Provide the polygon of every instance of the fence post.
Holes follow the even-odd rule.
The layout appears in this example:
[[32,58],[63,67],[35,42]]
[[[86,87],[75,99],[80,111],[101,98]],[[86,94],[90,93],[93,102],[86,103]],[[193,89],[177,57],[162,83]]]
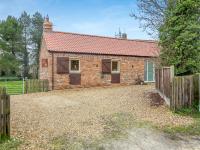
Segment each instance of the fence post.
[[8,90],[7,83],[7,79],[5,79],[5,83],[6,93],[8,93],[7,88]]
[[[172,86],[171,86],[172,88],[171,88],[170,109],[173,109],[173,98],[175,98],[173,97],[173,93],[174,93],[174,82],[172,81],[172,84],[171,84]],[[174,79],[173,79],[174,80]]]
[[23,79],[23,84],[22,87],[23,85],[22,89],[24,91],[22,91],[24,95],[25,88],[24,90],[25,86],[24,83],[25,85],[24,81],[24,77]]
[[42,80],[42,90],[44,93],[45,89],[45,82],[46,81]]
[[200,74],[198,74],[198,79],[199,81],[198,86],[198,90],[199,94],[198,92],[199,104],[199,113],[200,111]]
[[192,102],[194,99],[194,91],[193,80],[193,76],[191,76],[190,81],[190,106],[192,106]]
[[170,81],[172,82],[175,74],[174,70],[174,66],[171,66],[170,69]]
[[161,69],[161,74],[162,78],[161,85],[162,92],[164,95],[163,81],[164,83],[163,76],[163,66]]
[[0,87],[0,139],[3,132],[2,131],[3,127],[2,116],[2,110],[3,112],[2,107],[2,100],[1,91],[2,93],[1,89]]
[[0,88],[0,139],[3,135],[4,136],[10,137],[10,97],[11,96],[7,95],[6,90],[6,88]]

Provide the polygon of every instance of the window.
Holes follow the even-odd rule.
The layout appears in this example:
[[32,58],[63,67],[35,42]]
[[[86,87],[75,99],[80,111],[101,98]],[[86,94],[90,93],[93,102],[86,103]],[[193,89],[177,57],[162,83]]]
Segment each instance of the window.
[[144,78],[146,82],[155,82],[155,72],[154,63],[150,61],[145,61],[145,74]]
[[112,61],[112,66],[111,64],[112,72],[113,73],[119,73],[120,71],[119,61]]
[[70,72],[75,73],[79,73],[80,71],[80,64],[78,59],[74,59],[70,60]]

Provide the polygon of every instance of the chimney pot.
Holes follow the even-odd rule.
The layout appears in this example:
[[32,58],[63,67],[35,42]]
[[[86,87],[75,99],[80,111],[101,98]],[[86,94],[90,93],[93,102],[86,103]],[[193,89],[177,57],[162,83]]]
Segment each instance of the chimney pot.
[[121,38],[123,39],[127,39],[127,34],[125,33],[123,33]]
[[47,14],[46,19],[49,23],[49,16]]
[[54,25],[49,21],[49,16],[47,15],[44,21],[43,26],[43,31],[46,32],[52,32],[53,30],[52,26]]

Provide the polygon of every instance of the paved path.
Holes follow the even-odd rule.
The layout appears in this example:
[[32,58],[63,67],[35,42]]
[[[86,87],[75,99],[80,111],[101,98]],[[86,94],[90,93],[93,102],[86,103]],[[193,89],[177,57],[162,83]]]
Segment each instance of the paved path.
[[114,141],[108,144],[104,145],[105,149],[106,150],[200,150],[200,137],[195,136],[197,137],[180,136],[172,137],[166,134],[158,132],[158,131],[152,129],[146,128],[135,128],[128,133],[130,133],[128,138],[127,139],[119,140]]

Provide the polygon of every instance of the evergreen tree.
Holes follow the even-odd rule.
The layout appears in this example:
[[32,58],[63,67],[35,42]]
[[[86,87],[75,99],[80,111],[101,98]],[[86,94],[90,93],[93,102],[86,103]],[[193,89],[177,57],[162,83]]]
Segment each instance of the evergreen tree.
[[10,16],[9,15],[5,21],[0,21],[0,76],[2,71],[4,75],[10,75],[7,73],[19,72],[21,69],[23,77],[28,77],[29,73],[30,65],[34,67],[35,68],[36,76],[37,78],[39,66],[39,52],[41,45],[41,41],[43,30],[43,24],[44,20],[42,16],[39,12],[36,12],[31,18],[30,15],[25,12],[23,12],[18,20],[14,17]]
[[21,35],[22,31],[21,27],[16,18],[9,16],[8,16],[6,20],[0,22],[0,62],[0,66],[1,70],[0,71],[5,73],[5,75],[9,75],[12,73],[16,73],[18,72],[20,68],[20,64],[19,59],[21,48]]
[[22,28],[22,46],[23,44],[22,50],[23,54],[22,52],[23,72],[23,77],[28,77],[29,75],[29,54],[30,50],[31,46],[30,48],[31,38],[31,20],[30,15],[29,15],[25,12],[23,12],[20,17],[19,20],[19,22]]
[[36,71],[36,76],[38,76],[39,64],[39,53],[41,45],[41,41],[43,30],[43,25],[44,19],[40,13],[38,12],[36,12],[33,16],[31,20],[32,20],[31,38],[32,42],[33,48],[32,54],[33,62],[32,61],[33,65],[36,67],[37,73]]
[[160,44],[162,48],[161,51],[161,61],[163,65],[174,65],[175,67],[176,74],[181,75],[186,74],[190,74],[198,72],[200,72],[200,8],[200,1],[198,0],[186,0],[182,1],[180,0],[176,5],[174,8],[171,8],[166,11],[165,20],[163,25],[161,26],[159,36],[160,40]]

